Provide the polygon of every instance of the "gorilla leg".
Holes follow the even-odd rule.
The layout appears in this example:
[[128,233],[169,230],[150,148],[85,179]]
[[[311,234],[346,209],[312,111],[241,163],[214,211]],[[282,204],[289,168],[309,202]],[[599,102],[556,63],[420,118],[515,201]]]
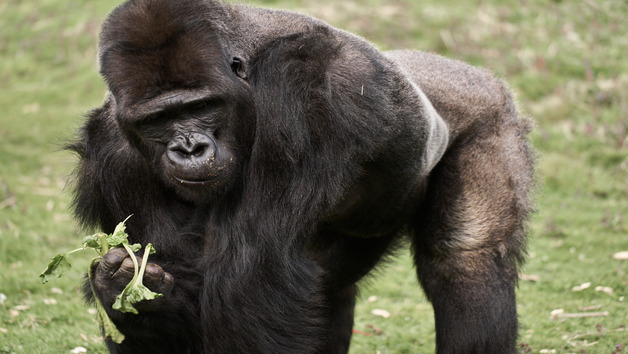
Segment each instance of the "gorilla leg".
[[398,248],[399,238],[396,233],[384,236],[369,238],[350,237],[334,231],[327,231],[319,234],[309,247],[310,257],[318,263],[325,271],[324,295],[326,300],[327,314],[327,337],[321,353],[348,353],[353,328],[355,300],[357,292],[356,282],[366,275],[381,259]]
[[507,272],[502,272],[505,265],[496,260],[498,255],[492,254],[492,249],[442,257],[417,252],[418,275],[429,299],[434,307],[438,353],[468,353],[487,354],[512,353],[515,349],[517,334],[517,319],[515,299],[515,277]]
[[327,347],[322,350],[321,353],[347,353],[349,349],[352,333],[354,318],[355,299],[357,291],[357,287],[354,283],[340,290],[332,293],[327,296],[328,312],[328,318],[329,322],[328,326],[327,343]]
[[419,212],[413,243],[418,276],[428,298],[433,304],[436,325],[437,353],[511,353],[515,351],[518,324],[516,311],[515,292],[517,277],[517,265],[521,261],[524,244],[523,224],[528,213],[527,192],[530,182],[530,173],[525,143],[518,132],[518,123],[501,126],[499,134],[487,131],[477,134],[470,134],[468,140],[456,142],[431,175],[425,205]]

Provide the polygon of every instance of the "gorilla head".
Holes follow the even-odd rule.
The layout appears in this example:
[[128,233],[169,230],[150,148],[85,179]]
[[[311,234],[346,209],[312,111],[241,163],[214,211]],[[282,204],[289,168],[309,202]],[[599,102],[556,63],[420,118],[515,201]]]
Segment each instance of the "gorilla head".
[[216,34],[217,30],[209,20],[212,7],[200,7],[194,2],[149,1],[127,3],[116,9],[105,25],[101,37],[100,59],[101,73],[109,86],[113,99],[116,120],[131,143],[153,167],[165,183],[175,189],[180,196],[188,200],[199,202],[207,201],[209,196],[223,193],[231,187],[242,164],[240,151],[252,140],[251,124],[242,121],[253,121],[254,113],[249,90],[245,82],[238,76],[239,60],[227,55]]

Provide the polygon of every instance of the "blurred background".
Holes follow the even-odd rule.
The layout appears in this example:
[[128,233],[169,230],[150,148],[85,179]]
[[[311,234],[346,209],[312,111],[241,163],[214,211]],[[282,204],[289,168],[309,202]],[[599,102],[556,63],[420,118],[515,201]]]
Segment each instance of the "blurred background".
[[[411,48],[432,52],[488,68],[507,81],[516,94],[522,114],[533,117],[537,124],[531,138],[538,152],[536,206],[529,233],[529,259],[522,271],[518,294],[521,353],[628,353],[628,263],[624,251],[628,251],[628,27],[628,1],[622,0],[545,1],[541,0],[359,0],[250,0],[249,5],[289,9],[312,15],[370,40],[382,49]],[[104,352],[93,310],[83,303],[78,286],[91,254],[74,257],[72,272],[43,286],[37,276],[54,254],[79,247],[82,236],[93,230],[80,230],[69,213],[70,189],[65,187],[77,159],[61,148],[82,123],[85,112],[101,104],[106,89],[96,70],[97,37],[102,20],[120,1],[24,0],[0,0],[0,353],[33,353]],[[433,353],[435,332],[432,311],[417,284],[409,256],[405,253],[362,283],[352,346],[352,353]]]

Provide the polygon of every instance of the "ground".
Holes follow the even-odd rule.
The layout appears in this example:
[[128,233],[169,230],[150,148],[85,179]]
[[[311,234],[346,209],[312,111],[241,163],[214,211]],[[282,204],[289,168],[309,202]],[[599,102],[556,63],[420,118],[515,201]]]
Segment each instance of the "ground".
[[[628,42],[628,3],[614,0],[587,1],[495,0],[464,1],[356,0],[269,0],[248,2],[255,5],[286,8],[308,13],[368,38],[383,49],[418,48],[486,67],[508,82],[516,93],[522,114],[534,117],[537,125],[531,138],[538,151],[536,210],[530,224],[529,253],[518,291],[521,351],[537,353],[619,353],[628,343],[628,261],[614,258],[615,253],[628,250],[628,63],[624,57]],[[0,353],[67,353],[71,351],[104,352],[93,311],[80,300],[78,286],[90,254],[76,256],[71,274],[42,286],[38,276],[53,254],[78,247],[82,236],[93,231],[78,229],[69,212],[69,190],[64,188],[76,159],[60,148],[82,122],[83,113],[101,103],[105,88],[96,71],[96,42],[100,22],[117,1],[0,0],[0,228]],[[399,257],[361,284],[352,353],[431,353],[434,349],[434,328],[431,308],[417,285],[408,252],[401,252]]]

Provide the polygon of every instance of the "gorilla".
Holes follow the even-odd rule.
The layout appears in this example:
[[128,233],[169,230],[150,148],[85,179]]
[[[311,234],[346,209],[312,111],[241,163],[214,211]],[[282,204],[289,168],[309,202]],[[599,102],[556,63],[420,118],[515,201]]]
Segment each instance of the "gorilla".
[[519,116],[508,87],[490,72],[432,54],[409,50],[382,52],[361,38],[303,14],[222,3],[216,0],[131,0],[114,9],[102,27],[99,48],[100,72],[109,90],[102,106],[90,112],[71,147],[79,157],[75,181],[74,210],[81,225],[112,232],[118,222],[133,214],[126,226],[132,242],[153,243],[158,252],[150,258],[143,283],[164,297],[138,304],[139,315],[114,311],[110,306],[133,275],[133,264],[124,250],[112,249],[94,268],[91,283],[85,286],[86,297],[98,297],[125,338],[122,343],[106,342],[111,353],[347,353],[352,331],[357,282],[402,245],[411,245],[419,282],[434,308],[438,353],[514,353],[518,326],[515,297],[518,269],[524,258],[526,220],[531,209],[532,153],[527,136],[531,123]]

